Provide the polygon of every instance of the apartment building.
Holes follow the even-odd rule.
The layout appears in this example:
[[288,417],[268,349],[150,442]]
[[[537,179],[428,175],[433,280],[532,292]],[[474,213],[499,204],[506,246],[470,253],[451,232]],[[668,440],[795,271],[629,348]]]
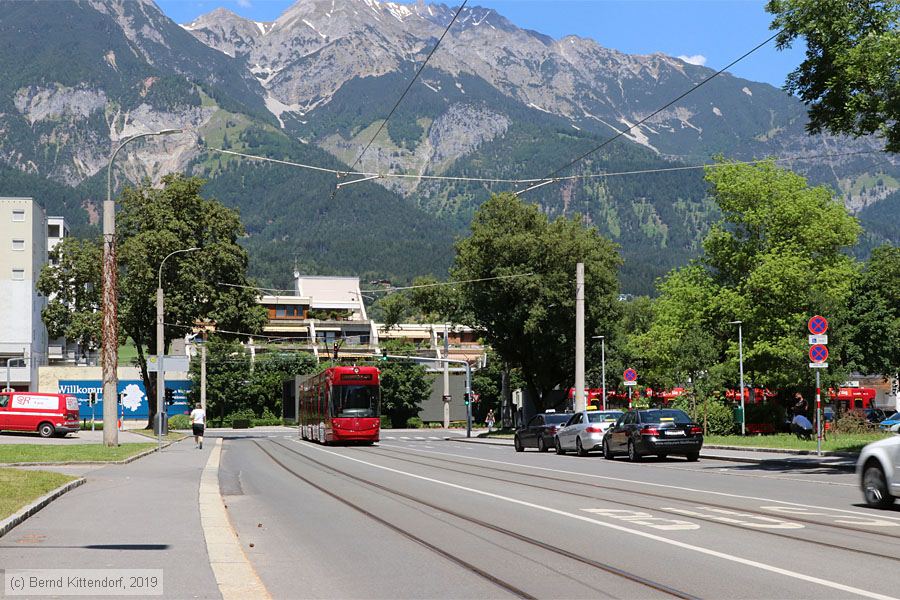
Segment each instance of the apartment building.
[[0,197],[0,373],[1,387],[7,387],[7,373],[12,389],[27,391],[37,387],[39,365],[46,363],[48,350],[47,332],[40,313],[46,305],[46,299],[37,292],[36,285],[42,268],[48,261],[47,238],[48,221],[44,209],[31,197]]

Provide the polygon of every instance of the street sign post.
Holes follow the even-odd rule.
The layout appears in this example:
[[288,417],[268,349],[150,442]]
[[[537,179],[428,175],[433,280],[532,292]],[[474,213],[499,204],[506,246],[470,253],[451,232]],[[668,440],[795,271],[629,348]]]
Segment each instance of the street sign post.
[[827,319],[820,315],[815,315],[808,320],[808,329],[810,333],[809,340],[810,347],[809,352],[809,367],[815,369],[816,377],[816,417],[817,439],[817,453],[820,457],[822,453],[821,448],[823,433],[821,398],[820,369],[827,368],[828,350],[827,346],[828,338],[826,334],[829,325]]
[[629,406],[629,410],[632,409],[632,392],[633,388],[637,385],[637,373],[633,368],[628,368],[623,372],[624,385],[628,387]]

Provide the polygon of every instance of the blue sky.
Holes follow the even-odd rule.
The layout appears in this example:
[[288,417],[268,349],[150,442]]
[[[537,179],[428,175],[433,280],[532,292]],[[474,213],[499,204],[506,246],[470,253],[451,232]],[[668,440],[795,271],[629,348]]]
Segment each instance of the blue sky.
[[[469,5],[493,8],[518,26],[558,38],[571,34],[594,39],[606,47],[633,54],[661,52],[674,56],[693,57],[693,61],[718,70],[770,36],[770,16],[764,10],[765,2],[757,0],[469,0]],[[255,21],[273,21],[291,4],[294,0],[156,0],[163,11],[179,23],[189,22],[201,14],[222,6]],[[730,69],[735,75],[781,87],[787,74],[803,60],[803,46],[778,53],[771,43]],[[455,7],[459,2],[446,2]]]

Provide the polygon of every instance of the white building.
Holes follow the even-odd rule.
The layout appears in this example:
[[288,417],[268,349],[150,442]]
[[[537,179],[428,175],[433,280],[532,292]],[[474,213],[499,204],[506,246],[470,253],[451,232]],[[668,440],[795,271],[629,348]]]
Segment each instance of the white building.
[[38,365],[46,364],[48,349],[47,331],[41,318],[41,312],[46,305],[46,299],[37,292],[36,285],[42,268],[48,261],[47,238],[48,221],[44,210],[33,198],[21,197],[0,197],[0,371],[1,387],[5,387],[7,372],[12,387],[21,390],[37,389]]
[[[70,236],[69,229],[64,217],[55,216],[51,216],[47,218],[47,245],[48,259],[51,264],[57,264],[58,261],[48,256],[63,239]],[[63,360],[78,361],[77,344],[72,344],[70,348],[68,341],[62,338],[48,340],[48,360],[52,362]],[[53,295],[48,299],[52,300]]]

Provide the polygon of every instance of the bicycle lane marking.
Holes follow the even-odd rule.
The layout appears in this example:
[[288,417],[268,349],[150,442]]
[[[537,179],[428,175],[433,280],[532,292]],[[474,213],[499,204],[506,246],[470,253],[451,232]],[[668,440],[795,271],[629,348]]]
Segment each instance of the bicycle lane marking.
[[735,563],[782,575],[791,578],[876,600],[896,600],[896,598],[878,593],[834,582],[749,559],[646,532],[633,529],[562,510],[549,507],[489,492],[380,465],[314,446],[304,444],[304,447],[381,470],[475,494],[585,522],[647,539]]

